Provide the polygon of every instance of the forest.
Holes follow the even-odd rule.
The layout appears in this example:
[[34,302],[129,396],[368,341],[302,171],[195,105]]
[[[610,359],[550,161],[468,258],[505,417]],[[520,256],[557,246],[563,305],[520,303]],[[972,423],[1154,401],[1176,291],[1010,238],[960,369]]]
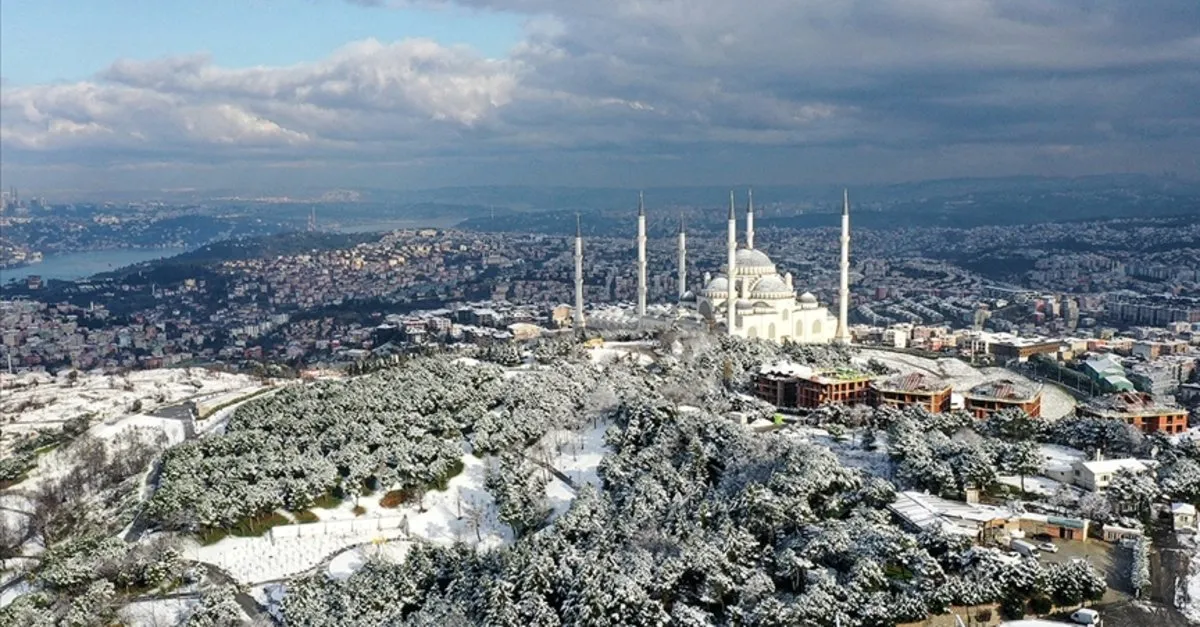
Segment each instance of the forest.
[[[1046,564],[1005,554],[936,528],[920,532],[902,526],[886,509],[898,490],[916,489],[957,499],[970,487],[1003,501],[1010,490],[997,481],[1000,474],[1034,475],[1042,469],[1037,443],[1054,443],[1111,456],[1134,455],[1158,460],[1154,473],[1118,475],[1106,495],[1053,494],[1048,503],[1056,512],[1104,522],[1146,517],[1160,499],[1200,502],[1200,447],[1142,435],[1121,422],[1071,417],[1050,425],[1012,412],[977,421],[962,413],[930,414],[923,410],[824,407],[767,432],[748,429],[729,417],[772,418],[775,409],[745,393],[760,366],[783,358],[820,367],[846,366],[855,353],[849,348],[784,345],[670,331],[645,344],[655,359],[639,362],[634,353],[596,362],[572,340],[545,340],[523,349],[509,346],[413,357],[346,379],[291,387],[241,405],[220,434],[185,442],[161,452],[161,474],[153,494],[139,511],[119,489],[122,526],[139,514],[161,539],[225,530],[279,510],[299,511],[327,498],[350,499],[384,489],[417,501],[460,471],[464,453],[487,459],[486,489],[494,496],[499,521],[511,527],[513,542],[488,550],[417,542],[401,562],[373,559],[344,581],[319,572],[288,582],[279,617],[288,625],[749,625],[888,626],[964,607],[998,608],[1006,616],[1097,599],[1106,589],[1102,575],[1085,562]],[[170,542],[128,544],[112,537],[113,527],[90,523],[86,531],[66,533],[73,521],[51,494],[44,497],[49,523],[31,531],[48,548],[34,575],[43,588],[0,611],[0,624],[51,624],[89,610],[110,618],[123,589],[159,588],[197,577]],[[543,460],[535,450],[550,432],[608,424],[598,488],[585,483],[562,514],[550,514]],[[134,441],[135,457],[94,453],[97,480],[78,472],[69,485],[101,481],[103,490],[122,485],[158,451]],[[210,589],[188,624],[219,624],[237,611],[226,588]]]

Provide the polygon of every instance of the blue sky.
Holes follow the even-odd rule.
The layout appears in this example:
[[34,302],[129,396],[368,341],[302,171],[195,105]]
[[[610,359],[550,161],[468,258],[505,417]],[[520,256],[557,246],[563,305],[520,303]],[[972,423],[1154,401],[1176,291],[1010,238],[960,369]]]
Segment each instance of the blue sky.
[[0,5],[0,74],[10,86],[87,79],[120,57],[143,60],[200,52],[210,53],[217,64],[226,66],[285,65],[321,59],[346,43],[371,37],[386,40],[426,36],[445,44],[467,44],[489,57],[502,57],[520,38],[523,15],[447,7],[440,9],[384,9],[333,0],[4,0]]
[[1174,173],[1200,179],[1200,2],[1190,0],[451,0],[0,0],[0,187],[15,186],[52,197],[54,190],[262,187],[424,187],[491,184],[599,185],[640,188],[663,185],[848,183],[1023,174],[1066,176],[1117,172]]

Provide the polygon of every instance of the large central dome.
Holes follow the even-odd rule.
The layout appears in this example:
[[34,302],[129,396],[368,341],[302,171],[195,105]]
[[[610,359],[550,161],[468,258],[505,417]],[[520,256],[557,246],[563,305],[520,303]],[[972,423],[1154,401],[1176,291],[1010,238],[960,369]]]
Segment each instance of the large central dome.
[[[776,266],[766,254],[757,249],[742,248],[736,251],[736,274],[740,276],[759,276],[767,274],[776,274]],[[726,266],[724,269],[727,275],[729,270]]]

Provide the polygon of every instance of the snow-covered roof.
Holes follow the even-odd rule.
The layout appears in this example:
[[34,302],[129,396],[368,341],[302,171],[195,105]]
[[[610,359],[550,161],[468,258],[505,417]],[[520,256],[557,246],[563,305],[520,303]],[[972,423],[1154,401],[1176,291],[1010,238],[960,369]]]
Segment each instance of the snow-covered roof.
[[773,364],[765,364],[760,367],[760,374],[803,377],[813,374],[813,370],[811,367],[787,361],[781,361]]
[[1135,472],[1144,472],[1147,468],[1146,464],[1142,461],[1131,458],[1120,459],[1080,462],[1080,465],[1094,474],[1107,474],[1116,472],[1123,469],[1128,469]]
[[1171,503],[1171,511],[1173,515],[1190,515],[1195,516],[1197,512],[1195,506],[1187,503]]
[[898,492],[895,501],[887,508],[913,526],[924,529],[937,525],[973,530],[988,522],[998,519],[1007,519],[1013,516],[1012,512],[997,507],[954,501],[914,491]]
[[1060,445],[1050,444],[1040,444],[1040,450],[1045,461],[1044,466],[1046,470],[1068,471],[1072,469],[1075,463],[1086,460],[1086,454],[1080,450]]

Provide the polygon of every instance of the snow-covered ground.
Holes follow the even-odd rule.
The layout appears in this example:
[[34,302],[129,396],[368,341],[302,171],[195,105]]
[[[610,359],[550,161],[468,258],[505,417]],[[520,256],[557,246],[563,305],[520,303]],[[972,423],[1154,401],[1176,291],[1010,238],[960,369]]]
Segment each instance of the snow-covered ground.
[[173,599],[161,599],[131,603],[121,608],[117,613],[123,624],[132,627],[152,627],[181,624],[195,606],[199,604],[199,598],[177,598]]
[[[0,593],[0,608],[5,607],[11,603],[18,597],[36,591],[37,587],[26,579],[13,585]],[[3,581],[8,581],[7,576]]]
[[[195,368],[180,369],[172,368],[130,372],[126,375],[80,374],[73,384],[65,373],[55,378],[43,373],[30,373],[17,376],[0,374],[0,415],[6,416],[5,434],[13,434],[41,429],[56,429],[69,420],[87,415],[95,422],[109,422],[133,413],[135,404],[140,402],[139,413],[150,413],[159,408],[219,394],[226,394],[258,387],[251,377]],[[8,454],[8,441],[6,437],[0,444],[0,454]]]
[[793,425],[781,431],[785,436],[820,445],[830,449],[844,466],[851,468],[859,468],[877,476],[891,479],[891,466],[887,452],[887,433],[876,432],[876,446],[872,451],[864,447],[862,442],[863,430],[849,431],[842,439],[836,438],[823,429],[800,425]]
[[653,342],[643,341],[639,342],[607,342],[590,350],[590,359],[596,363],[604,363],[634,355],[639,364],[646,365],[653,363],[654,359],[650,352],[654,346]]
[[[1038,476],[1026,476],[1024,479],[1024,490],[1029,493],[1041,496],[1051,496],[1064,485],[1058,481],[1046,477]],[[1022,484],[1020,475],[999,475],[998,480],[1001,484],[1020,489]]]
[[[464,471],[450,480],[447,491],[430,491],[425,498],[425,512],[418,512],[416,506],[404,506],[394,510],[378,506],[383,492],[358,499],[358,505],[367,510],[361,517],[354,514],[354,500],[348,500],[335,509],[312,509],[321,521],[352,520],[368,520],[372,518],[406,516],[408,521],[408,536],[446,545],[459,540],[485,549],[512,542],[511,530],[497,519],[494,499],[484,486],[486,465],[483,460],[469,454],[463,456]],[[341,535],[316,533],[296,538],[272,539],[271,535],[249,538],[230,537],[206,547],[193,542],[187,553],[189,557],[222,567],[242,583],[254,583],[282,579],[308,570],[350,546],[381,540],[393,540],[406,537],[404,528]],[[478,538],[468,515],[471,508],[480,508],[484,514]],[[463,516],[459,518],[460,506]]]
[[1192,557],[1186,579],[1182,579],[1177,582],[1176,604],[1187,619],[1194,624],[1200,624],[1200,539],[1193,536],[1188,540],[1192,549]]
[[[605,421],[579,431],[559,430],[550,432],[542,441],[542,446],[549,451],[548,463],[572,481],[577,488],[588,483],[600,489],[602,482],[598,475],[599,465],[608,451],[604,441],[604,435],[610,425]],[[546,488],[546,496],[552,511],[551,516],[552,520],[566,512],[576,495],[575,489],[556,477],[552,477]]]
[[[957,358],[946,358],[932,359],[913,355],[868,349],[864,349],[855,360],[864,366],[869,359],[875,359],[895,369],[904,374],[916,372],[948,380],[951,384],[953,391],[960,394],[979,384],[999,379],[1006,379],[1034,383],[1022,375],[1007,369],[997,367],[975,368]],[[1063,389],[1053,385],[1045,385],[1043,389],[1042,410],[1042,417],[1052,419],[1060,418],[1074,412],[1075,399]]]
[[411,543],[403,541],[392,541],[394,542],[379,543],[351,548],[339,554],[331,560],[327,568],[327,573],[331,578],[342,580],[347,578],[362,567],[369,558],[376,557],[389,561],[396,562],[402,561],[411,547]]
[[568,431],[559,431],[546,436],[552,441],[561,443],[561,447],[556,447],[558,455],[551,460],[553,467],[567,476],[578,486],[588,483],[600,488],[601,481],[597,473],[599,465],[608,451],[604,439],[610,423],[600,422],[593,426],[589,426],[578,432]]

